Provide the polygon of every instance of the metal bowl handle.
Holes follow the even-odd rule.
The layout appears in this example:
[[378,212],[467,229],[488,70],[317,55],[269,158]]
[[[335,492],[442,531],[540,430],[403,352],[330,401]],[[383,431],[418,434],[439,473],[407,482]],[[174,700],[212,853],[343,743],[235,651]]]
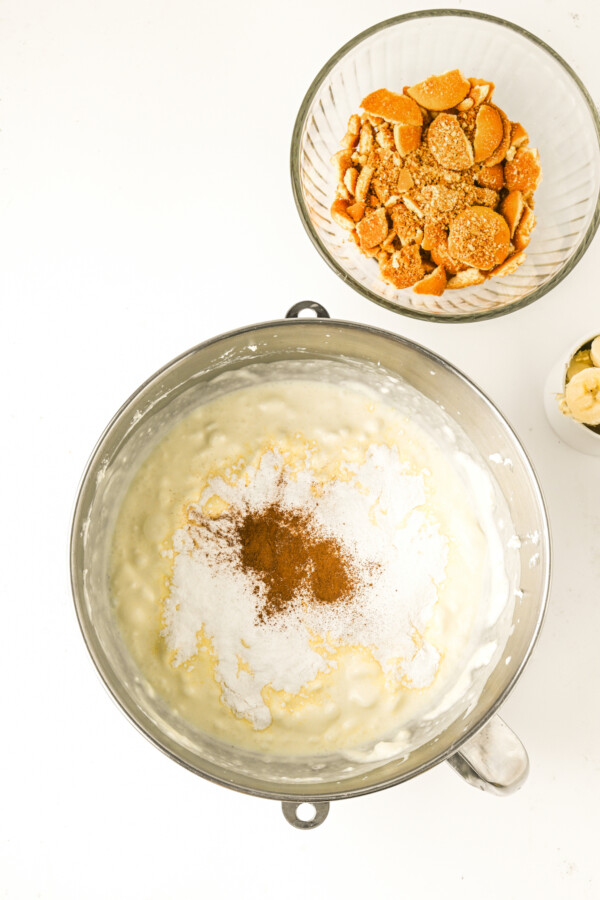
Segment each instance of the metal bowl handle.
[[300,313],[304,310],[309,309],[315,312],[317,318],[330,318],[329,314],[325,308],[319,303],[312,301],[299,301],[290,308],[286,314],[285,318],[298,318]]
[[[282,801],[282,808],[283,814],[289,824],[299,829],[312,829],[322,824],[325,820],[329,812],[330,805],[328,801],[312,801],[308,802]],[[302,818],[298,816],[298,809],[302,806],[308,806],[313,807],[313,816],[308,818]]]
[[495,714],[480,731],[463,745],[457,753],[448,759],[449,763],[460,776],[469,784],[482,790],[499,795],[508,795],[519,789],[526,779],[529,769],[529,760],[524,746],[516,735],[499,716]]
[[[448,763],[467,783],[482,790],[501,796],[510,794],[519,789],[526,779],[529,769],[528,755],[521,741],[499,716],[495,714],[478,733],[463,745],[459,751],[448,759]],[[287,822],[299,829],[312,829],[322,824],[328,815],[330,803],[326,801],[282,801],[282,810]],[[298,814],[299,806],[312,806],[315,814],[310,818],[301,818]]]

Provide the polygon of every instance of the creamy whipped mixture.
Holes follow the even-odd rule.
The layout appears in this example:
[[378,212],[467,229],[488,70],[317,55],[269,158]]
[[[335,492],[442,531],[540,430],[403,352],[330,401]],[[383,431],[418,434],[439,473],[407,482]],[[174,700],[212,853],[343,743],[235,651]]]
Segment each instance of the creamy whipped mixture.
[[[314,754],[382,746],[412,723],[432,718],[448,697],[469,686],[470,666],[481,665],[480,631],[507,605],[508,585],[490,511],[493,500],[488,476],[471,464],[475,474],[471,479],[414,416],[405,415],[374,392],[356,385],[297,379],[255,383],[233,391],[196,408],[171,428],[134,476],[123,502],[115,529],[111,562],[111,583],[119,625],[134,658],[151,685],[183,719],[211,735],[241,747],[279,754]],[[351,598],[342,603],[318,603],[306,587],[299,588],[292,603],[276,615],[264,616],[265,583],[236,564],[233,548],[214,536],[229,515],[262,511],[275,501],[291,514],[300,510],[326,538],[342,548],[358,573]]]

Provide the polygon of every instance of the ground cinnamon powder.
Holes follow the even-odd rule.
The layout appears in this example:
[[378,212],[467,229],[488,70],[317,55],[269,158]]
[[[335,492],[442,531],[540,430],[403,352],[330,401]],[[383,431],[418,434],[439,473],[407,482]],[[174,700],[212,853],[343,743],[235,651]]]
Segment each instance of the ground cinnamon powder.
[[249,510],[235,522],[234,534],[239,542],[239,559],[244,570],[257,576],[265,587],[265,602],[260,614],[262,618],[284,611],[300,591],[308,593],[311,599],[325,603],[342,602],[350,598],[358,585],[357,566],[336,539],[319,534],[309,516],[299,511],[287,510],[275,503],[262,510]]
[[257,584],[253,591],[263,599],[257,616],[261,621],[286,611],[297,600],[327,604],[348,602],[368,580],[374,566],[360,565],[350,552],[336,539],[323,533],[308,513],[301,510],[292,510],[274,502],[262,509],[239,509],[228,512],[216,519],[190,514],[190,525],[195,529],[208,530],[234,566],[238,567]]

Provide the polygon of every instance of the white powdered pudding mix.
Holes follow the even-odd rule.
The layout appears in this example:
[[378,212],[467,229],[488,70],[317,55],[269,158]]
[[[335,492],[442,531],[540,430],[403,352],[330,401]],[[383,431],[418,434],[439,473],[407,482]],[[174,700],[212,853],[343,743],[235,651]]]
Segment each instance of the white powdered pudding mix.
[[282,508],[306,512],[320,531],[338,540],[366,576],[349,603],[315,604],[301,594],[292,609],[261,622],[261,582],[234,568],[220,543],[201,531],[199,543],[195,526],[178,529],[173,538],[175,557],[171,588],[166,603],[166,644],[175,651],[175,662],[180,665],[196,654],[199,625],[210,641],[216,658],[215,674],[222,687],[223,698],[236,714],[246,717],[256,728],[266,728],[272,717],[261,693],[268,684],[275,690],[296,694],[320,672],[328,672],[336,662],[312,647],[317,635],[330,651],[341,644],[367,647],[389,678],[415,688],[429,687],[436,675],[440,651],[423,637],[437,599],[437,586],[444,578],[449,539],[440,532],[439,523],[427,520],[424,476],[408,474],[396,448],[373,444],[361,464],[344,465],[337,479],[323,483],[313,468],[310,452],[297,472],[276,449],[265,452],[257,465],[246,468],[231,484],[220,477],[211,479],[200,499],[200,506],[216,497],[232,507],[260,510],[277,501]]

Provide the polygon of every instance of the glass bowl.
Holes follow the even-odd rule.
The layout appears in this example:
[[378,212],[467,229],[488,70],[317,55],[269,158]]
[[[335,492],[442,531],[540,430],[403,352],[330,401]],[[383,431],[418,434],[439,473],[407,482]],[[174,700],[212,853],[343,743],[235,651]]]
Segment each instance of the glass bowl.
[[[291,169],[294,198],[305,228],[319,253],[336,273],[362,295],[392,311],[431,321],[471,321],[512,312],[545,295],[571,271],[587,250],[600,221],[600,118],[586,89],[571,67],[543,41],[512,23],[479,13],[457,10],[431,10],[399,16],[377,24],[349,41],[325,64],[312,83],[300,107],[292,136]],[[539,149],[544,178],[535,196],[537,224],[524,262],[513,275],[486,280],[482,285],[446,292],[440,297],[417,295],[411,289],[399,290],[381,280],[377,262],[362,255],[347,233],[332,221],[330,209],[338,179],[329,158],[339,150],[349,116],[359,110],[360,101],[370,92],[383,87],[400,92],[403,86],[458,67],[468,76],[489,79],[496,84],[494,99],[512,121],[520,121],[529,132],[531,145]]]

